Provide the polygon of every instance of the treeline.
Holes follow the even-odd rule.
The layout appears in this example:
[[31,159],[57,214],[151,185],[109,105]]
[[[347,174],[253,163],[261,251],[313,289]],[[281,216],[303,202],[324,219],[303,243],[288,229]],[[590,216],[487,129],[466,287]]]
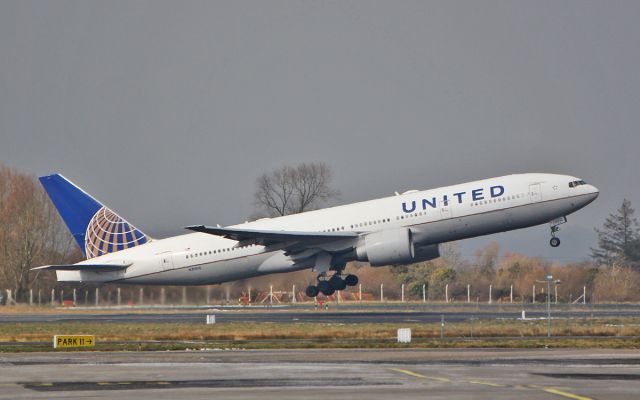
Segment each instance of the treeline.
[[[490,289],[492,301],[508,301],[512,293],[515,302],[531,302],[534,296],[542,296],[545,285],[535,282],[550,274],[562,282],[558,289],[558,301],[571,302],[581,296],[586,286],[587,302],[617,302],[640,301],[640,232],[631,203],[624,199],[622,206],[608,217],[602,227],[597,229],[598,245],[592,251],[591,259],[576,263],[560,263],[541,258],[530,257],[500,249],[496,242],[477,250],[471,259],[462,256],[456,243],[441,245],[441,257],[435,260],[404,266],[373,268],[364,263],[350,263],[345,271],[359,276],[364,300],[379,300],[382,283],[385,300],[400,300],[402,284],[406,300],[422,300],[423,294],[428,301],[445,301],[445,290],[449,301],[467,302],[467,285],[471,301],[488,302]],[[95,304],[95,286],[62,284],[56,282],[54,272],[33,273],[30,269],[41,265],[71,263],[82,260],[82,254],[36,178],[0,164],[0,292],[6,299],[6,291],[10,290],[13,299],[19,302],[39,299],[41,303],[51,303],[51,289],[58,296],[64,291],[64,299],[71,299],[74,287],[78,301]],[[288,301],[295,285],[299,300],[306,286],[315,282],[315,274],[307,270],[293,273],[264,276],[210,287],[144,287],[144,303],[164,301],[168,304],[216,302],[234,302],[250,292],[252,301],[260,300],[273,288],[281,300]],[[122,304],[139,303],[140,287],[122,286],[119,294]],[[118,290],[115,286],[106,285],[99,290],[99,302],[116,303]],[[357,286],[344,293],[343,299],[355,298],[361,288]]]
[[44,274],[40,277],[29,269],[42,265],[80,261],[82,256],[50,200],[36,178],[0,164],[0,288],[10,290],[13,298],[19,301],[26,301],[29,291],[34,287],[50,288],[56,283],[53,274]]

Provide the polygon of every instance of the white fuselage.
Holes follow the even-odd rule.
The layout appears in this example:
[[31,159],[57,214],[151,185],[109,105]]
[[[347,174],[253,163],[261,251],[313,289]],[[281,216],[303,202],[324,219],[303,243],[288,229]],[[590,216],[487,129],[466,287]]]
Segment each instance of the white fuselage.
[[[597,197],[598,191],[592,185],[568,186],[576,177],[552,174],[516,174],[423,191],[412,191],[389,197],[275,218],[264,219],[232,226],[236,228],[277,231],[316,232],[356,232],[362,236],[372,232],[404,227],[410,227],[416,246],[424,246],[538,225],[569,214],[585,206]],[[287,272],[313,267],[313,258],[300,254],[290,254],[279,248],[257,245],[242,246],[236,241],[204,233],[192,233],[164,239],[151,241],[143,245],[98,257],[81,263],[131,263],[125,270],[106,272],[76,271],[57,271],[58,281],[119,282],[136,284],[191,285],[219,283],[272,273]],[[355,260],[353,238],[322,244],[323,250],[341,254],[344,262]]]

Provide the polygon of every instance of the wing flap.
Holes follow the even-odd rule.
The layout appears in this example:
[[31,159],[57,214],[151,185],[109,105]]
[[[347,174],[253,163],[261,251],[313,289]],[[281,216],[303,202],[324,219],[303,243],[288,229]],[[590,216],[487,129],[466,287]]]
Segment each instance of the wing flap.
[[203,225],[192,225],[184,228],[190,230],[214,235],[238,241],[240,245],[253,244],[265,245],[295,243],[299,242],[310,243],[320,243],[333,241],[342,239],[357,238],[358,234],[354,232],[315,232],[293,231],[255,230],[246,229],[230,228],[214,227]]

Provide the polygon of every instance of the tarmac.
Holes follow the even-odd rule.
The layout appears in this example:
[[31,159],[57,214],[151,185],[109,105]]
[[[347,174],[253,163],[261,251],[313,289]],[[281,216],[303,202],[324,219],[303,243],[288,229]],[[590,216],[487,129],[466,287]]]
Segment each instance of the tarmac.
[[0,354],[0,399],[85,399],[202,399],[206,398],[261,399],[412,399],[578,399],[638,399],[640,392],[640,352],[636,350],[569,350],[547,349],[525,350],[474,350],[398,349],[228,350],[202,349],[191,351],[169,352],[81,352]]
[[[443,316],[447,322],[462,322],[474,319],[517,319],[522,317],[522,310],[512,307],[501,309],[495,307],[474,309],[470,307],[459,309],[448,308],[436,311],[424,311],[425,307],[391,307],[386,309],[379,306],[359,307],[332,306],[329,310],[313,310],[312,306],[302,307],[273,307],[229,308],[221,307],[188,309],[174,308],[149,309],[141,308],[111,308],[102,310],[74,308],[47,313],[0,313],[0,323],[45,323],[76,322],[159,323],[180,322],[201,323],[206,320],[206,315],[216,315],[216,323],[235,322],[302,323],[300,322],[353,324],[362,323],[431,323],[440,322]],[[590,309],[552,309],[552,318],[640,317],[640,308],[635,307],[628,309],[594,308]],[[526,310],[526,318],[546,318],[546,310],[537,308]]]

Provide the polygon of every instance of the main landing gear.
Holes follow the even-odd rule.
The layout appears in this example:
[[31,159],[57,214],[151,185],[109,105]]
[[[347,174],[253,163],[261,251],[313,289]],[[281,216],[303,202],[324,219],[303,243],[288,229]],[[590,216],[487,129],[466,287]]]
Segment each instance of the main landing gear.
[[325,274],[320,274],[318,277],[318,282],[317,286],[313,285],[308,286],[305,292],[308,297],[315,297],[321,293],[327,296],[329,296],[335,293],[335,291],[340,291],[346,289],[347,286],[354,286],[358,284],[358,276],[349,274],[343,278],[340,273],[336,273],[327,280]]

